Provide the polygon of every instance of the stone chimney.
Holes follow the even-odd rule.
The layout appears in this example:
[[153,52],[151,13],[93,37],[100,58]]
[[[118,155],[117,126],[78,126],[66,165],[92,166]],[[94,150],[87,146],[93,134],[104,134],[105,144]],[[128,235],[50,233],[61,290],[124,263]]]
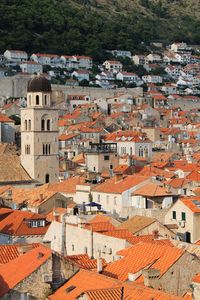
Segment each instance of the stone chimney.
[[115,183],[117,183],[123,179],[123,174],[121,173],[116,173],[115,176]]
[[97,272],[100,273],[102,272],[103,268],[102,260],[101,256],[101,252],[99,251],[97,259]]
[[156,269],[146,269],[148,270],[143,270],[142,274],[143,272],[144,282],[145,286],[154,288],[155,287],[158,285],[158,282],[160,274],[160,270]]

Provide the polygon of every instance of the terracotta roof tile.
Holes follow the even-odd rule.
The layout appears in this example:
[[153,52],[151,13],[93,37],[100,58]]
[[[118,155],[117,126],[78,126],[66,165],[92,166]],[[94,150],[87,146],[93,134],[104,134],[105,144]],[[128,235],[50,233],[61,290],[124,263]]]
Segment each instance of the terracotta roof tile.
[[32,273],[49,259],[51,255],[51,250],[41,245],[38,247],[34,248],[34,249],[7,263],[2,265],[0,265],[0,287],[1,285],[0,293],[0,297],[1,297],[7,293],[12,289],[19,283],[26,278]]
[[3,264],[7,263],[14,259],[15,259],[21,255],[21,249],[24,247],[29,251],[33,249],[34,248],[39,246],[39,244],[35,243],[37,244],[26,244],[4,245],[0,245],[0,265]]
[[148,179],[150,177],[146,176],[130,175],[127,176],[120,180],[116,181],[116,178],[114,177],[105,181],[104,183],[100,184],[93,189],[93,191],[97,192],[108,193],[113,193],[120,194],[129,189]]
[[49,184],[48,189],[50,191],[65,193],[75,194],[76,192],[76,185],[77,185],[85,183],[85,179],[86,178],[77,176],[75,177],[70,177],[62,182]]
[[124,222],[117,228],[125,229],[129,230],[132,234],[134,234],[138,232],[142,229],[150,225],[155,222],[156,222],[156,219],[143,216],[137,216],[137,215]]
[[169,196],[173,195],[173,193],[167,190],[167,188],[154,183],[149,183],[138,189],[133,192],[132,195],[138,195],[150,197],[156,197]]
[[[184,254],[184,250],[177,248],[164,245],[159,245],[151,243],[139,243],[129,248],[124,257],[107,265],[103,271],[103,274],[124,281],[128,280],[128,273],[136,273],[143,269],[148,267],[158,269],[160,270],[160,277]],[[120,251],[117,253],[120,254]]]
[[[76,255],[72,255],[66,256],[66,259],[76,264],[79,268],[84,269],[90,270],[95,269],[97,269],[97,259],[93,259],[89,258],[88,254],[80,254]],[[103,268],[104,267],[106,266],[106,262],[105,259],[102,259]]]

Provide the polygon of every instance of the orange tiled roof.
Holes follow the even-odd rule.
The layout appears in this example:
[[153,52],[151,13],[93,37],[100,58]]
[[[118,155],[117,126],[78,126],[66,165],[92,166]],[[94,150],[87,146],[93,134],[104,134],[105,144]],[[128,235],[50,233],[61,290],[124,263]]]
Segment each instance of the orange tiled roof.
[[[128,273],[136,273],[145,268],[152,268],[160,270],[160,277],[184,254],[184,250],[179,248],[171,247],[164,245],[159,245],[151,243],[140,243],[130,247],[123,258],[113,262],[107,265],[104,270],[103,274],[111,277],[116,278],[122,281],[126,281],[128,278]],[[120,256],[120,251],[118,253]]]
[[117,182],[115,177],[113,177],[105,181],[104,183],[100,184],[93,189],[95,192],[110,193],[120,194],[129,189],[148,179],[150,177],[146,176],[130,175],[129,175],[118,181]]
[[192,181],[195,181],[200,182],[200,170],[195,170],[193,171],[189,174],[186,176],[186,178]]
[[200,283],[200,274],[198,274],[192,278],[192,282]]
[[29,221],[32,220],[45,220],[44,216],[26,211],[22,211],[9,209],[5,208],[0,208],[0,233],[9,235],[18,236],[39,235],[44,235],[46,232],[49,226],[49,224],[47,224],[43,227],[30,227],[29,225]]
[[0,123],[14,123],[14,121],[8,117],[6,116],[8,115],[0,114]]
[[[17,204],[28,203],[29,206],[38,206],[45,202],[56,194],[56,192],[48,189],[49,184],[44,184],[44,185],[34,188],[20,188],[12,186],[9,190],[13,191],[12,192],[12,201]],[[6,197],[6,191],[3,195],[2,193],[2,197]]]
[[[95,273],[96,272],[81,269],[78,273],[77,273],[63,285],[58,289],[56,291],[53,295],[49,296],[49,300],[76,300],[79,295],[88,290],[94,290],[100,288],[98,287],[104,288],[108,288],[117,286],[120,282],[118,280],[114,280],[108,277]],[[71,290],[70,292],[70,288],[71,286]]]
[[87,229],[91,230],[95,232],[105,232],[110,231],[115,229],[115,225],[114,227],[110,222],[99,222],[97,223],[85,224],[84,228]]
[[73,138],[78,136],[78,134],[61,134],[59,137],[59,141],[64,141],[69,140]]
[[21,251],[19,250],[23,247],[26,247],[26,250],[30,251],[31,250],[34,248],[39,246],[40,245],[36,243],[36,244],[19,244],[11,245],[0,245],[0,265],[3,264],[7,263],[14,259],[15,259],[21,255]]
[[155,222],[156,222],[156,219],[143,216],[137,216],[137,215],[131,218],[126,221],[125,221],[121,224],[120,224],[118,228],[124,229],[128,229],[130,232],[134,234],[138,232],[142,229],[150,225]]
[[[179,198],[182,203],[189,208],[192,212],[196,213],[200,213],[200,198],[198,197],[192,197],[190,198]],[[195,205],[194,201],[197,201],[198,203],[198,205]]]
[[171,178],[175,175],[174,174],[173,172],[166,171],[161,169],[146,165],[142,169],[138,174],[144,176],[161,176],[167,178]]
[[173,187],[174,188],[180,188],[191,182],[190,180],[183,178],[174,178],[169,181],[167,181],[167,184]]
[[138,195],[150,197],[155,197],[170,196],[174,194],[172,193],[166,189],[166,187],[158,185],[158,184],[153,183],[149,183],[136,190],[131,194],[134,195]]
[[49,259],[51,255],[51,251],[50,249],[45,247],[45,246],[40,245],[39,247],[34,248],[34,249],[7,263],[2,265],[0,265],[0,287],[1,285],[0,293],[0,297],[2,297],[6,294],[12,289],[19,283],[26,278],[43,264]]
[[[79,268],[84,269],[92,270],[97,268],[97,259],[93,259],[89,258],[88,254],[79,254],[77,255],[72,255],[66,256],[66,259],[76,264]],[[103,267],[106,266],[106,262],[105,259],[102,259],[102,263]]]
[[75,194],[76,192],[76,185],[77,185],[85,183],[85,179],[86,178],[77,176],[75,177],[70,177],[62,182],[49,184],[48,189],[50,191],[65,193]]

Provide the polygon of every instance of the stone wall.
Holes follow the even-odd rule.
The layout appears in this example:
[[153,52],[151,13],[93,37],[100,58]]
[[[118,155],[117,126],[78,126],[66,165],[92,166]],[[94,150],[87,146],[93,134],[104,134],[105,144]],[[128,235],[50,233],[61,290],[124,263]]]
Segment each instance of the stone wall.
[[124,207],[121,212],[120,217],[123,218],[130,218],[136,215],[144,216],[148,217],[155,218],[160,222],[163,224],[165,223],[165,216],[168,211],[168,209],[146,209],[131,207]]

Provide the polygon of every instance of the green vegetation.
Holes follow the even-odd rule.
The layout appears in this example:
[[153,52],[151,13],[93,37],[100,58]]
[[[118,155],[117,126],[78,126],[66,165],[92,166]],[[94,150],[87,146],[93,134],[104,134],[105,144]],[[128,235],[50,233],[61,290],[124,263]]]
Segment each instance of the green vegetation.
[[[63,54],[83,54],[90,55],[100,62],[108,55],[105,49],[125,49],[138,52],[145,52],[144,44],[147,44],[154,40],[159,40],[166,43],[178,40],[196,44],[199,43],[200,33],[200,19],[198,14],[198,9],[190,9],[196,0],[187,1],[147,0],[125,0],[121,1],[117,0],[100,1],[90,0],[79,0],[75,1],[69,0],[0,0],[0,53],[8,49],[23,49],[31,53],[40,51],[45,52]],[[181,4],[184,7],[180,10]],[[181,2],[180,6],[177,2]]]

